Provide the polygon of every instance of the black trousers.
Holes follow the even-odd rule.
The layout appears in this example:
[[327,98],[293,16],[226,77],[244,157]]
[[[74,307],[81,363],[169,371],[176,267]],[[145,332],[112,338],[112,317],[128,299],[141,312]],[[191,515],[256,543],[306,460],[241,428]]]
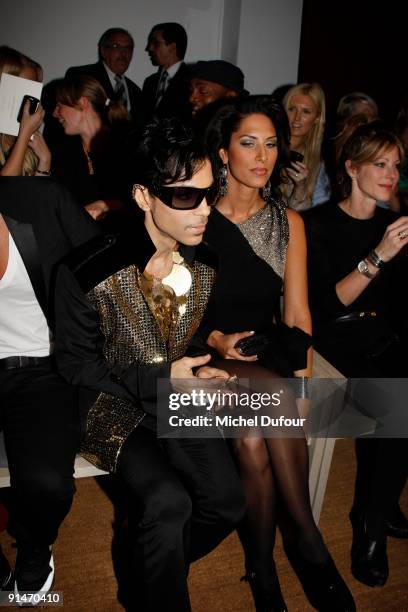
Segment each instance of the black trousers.
[[[406,357],[406,337],[402,335],[400,341],[392,343],[374,356],[370,352],[372,341],[369,329],[361,331],[357,322],[352,325],[337,325],[335,334],[330,334],[327,328],[325,336],[322,332],[316,343],[317,350],[346,376],[355,379],[349,387],[352,399],[364,414],[377,420],[377,428],[372,438],[356,438],[357,473],[353,506],[357,512],[363,511],[370,517],[373,524],[378,525],[377,531],[385,530],[385,518],[392,515],[399,502],[399,498],[407,480],[408,470],[408,420],[406,416],[406,397],[405,384],[398,383],[402,396],[397,397],[390,381],[390,387],[387,393],[387,383],[374,385],[369,382],[365,383],[365,379],[384,378],[408,378],[408,365]],[[373,329],[372,338],[377,337]]]
[[73,475],[75,455],[79,446],[79,425],[77,391],[66,383],[54,372],[50,363],[0,372],[0,426],[3,430],[11,480],[11,501],[9,531],[16,538],[18,545],[39,546],[52,544],[56,539],[59,527],[69,510],[75,490]]
[[119,458],[117,474],[128,487],[133,507],[129,520],[133,561],[132,571],[141,571],[144,590],[144,607],[136,609],[149,611],[184,612],[190,610],[187,579],[190,562],[207,554],[227,535],[232,531],[245,512],[245,503],[240,481],[225,443],[223,439],[170,439],[158,440],[154,432],[140,425],[128,438]]

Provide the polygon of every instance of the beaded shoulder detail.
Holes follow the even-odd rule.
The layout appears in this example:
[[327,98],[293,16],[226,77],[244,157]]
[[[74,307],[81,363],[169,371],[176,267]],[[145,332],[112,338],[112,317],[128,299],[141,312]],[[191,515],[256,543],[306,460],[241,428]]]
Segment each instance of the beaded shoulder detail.
[[286,255],[289,237],[289,228],[286,210],[287,206],[282,200],[276,200],[271,198],[266,203],[264,207],[248,219],[241,223],[237,224],[237,226],[249,243],[255,253],[269,265],[270,265],[277,275],[283,279],[286,259]]

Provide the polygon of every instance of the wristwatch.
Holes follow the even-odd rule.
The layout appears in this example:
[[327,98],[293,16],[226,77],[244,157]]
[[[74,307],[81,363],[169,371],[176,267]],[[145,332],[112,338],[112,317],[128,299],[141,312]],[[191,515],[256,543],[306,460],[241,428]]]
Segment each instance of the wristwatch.
[[359,273],[363,274],[365,276],[370,279],[371,279],[375,278],[376,274],[371,273],[369,270],[367,262],[364,258],[358,264],[357,268]]

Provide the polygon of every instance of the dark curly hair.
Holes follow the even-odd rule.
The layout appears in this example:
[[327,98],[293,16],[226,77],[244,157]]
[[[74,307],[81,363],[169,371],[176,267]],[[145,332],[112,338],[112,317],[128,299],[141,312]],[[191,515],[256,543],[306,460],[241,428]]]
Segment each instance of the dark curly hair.
[[282,182],[282,169],[289,165],[289,149],[290,133],[287,115],[282,105],[270,96],[262,95],[233,98],[232,101],[222,107],[215,115],[208,126],[205,137],[206,145],[212,165],[215,178],[219,175],[223,163],[219,155],[220,148],[228,149],[232,134],[237,131],[242,120],[247,116],[253,114],[262,114],[267,116],[275,126],[278,146],[278,158],[270,179],[271,186],[275,188]]
[[358,115],[354,122],[350,121],[349,130],[346,138],[339,155],[339,166],[337,172],[337,186],[342,197],[346,198],[350,195],[352,186],[352,181],[346,169],[345,164],[349,159],[353,164],[357,166],[368,163],[375,160],[384,149],[386,150],[396,146],[399,152],[400,160],[403,160],[403,148],[396,134],[387,128],[385,124],[380,120],[368,121],[366,117]]
[[161,186],[179,181],[191,179],[193,175],[203,164],[207,157],[201,141],[197,139],[191,129],[176,118],[166,118],[159,121],[157,120],[147,126],[142,135],[136,155],[136,165],[140,181],[144,186],[156,192]]

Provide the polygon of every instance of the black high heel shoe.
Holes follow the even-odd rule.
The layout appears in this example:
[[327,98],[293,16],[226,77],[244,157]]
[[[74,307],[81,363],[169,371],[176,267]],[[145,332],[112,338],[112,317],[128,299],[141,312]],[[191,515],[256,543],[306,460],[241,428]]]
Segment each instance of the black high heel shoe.
[[326,562],[322,563],[313,563],[307,560],[300,551],[298,546],[289,548],[285,547],[285,551],[291,564],[301,583],[304,591],[311,605],[320,612],[356,612],[356,607],[352,594],[337,569],[333,559],[329,556]]
[[278,578],[275,571],[273,581],[269,583],[267,588],[261,585],[256,573],[249,570],[247,572],[241,579],[247,581],[251,589],[256,609],[256,612],[287,612],[287,607],[282,594]]
[[354,577],[361,582],[371,587],[382,586],[387,582],[389,570],[386,549],[386,533],[382,534],[375,538],[368,537],[367,532],[365,519],[363,514],[350,511],[350,519],[353,530],[353,539],[351,551],[351,570]]

